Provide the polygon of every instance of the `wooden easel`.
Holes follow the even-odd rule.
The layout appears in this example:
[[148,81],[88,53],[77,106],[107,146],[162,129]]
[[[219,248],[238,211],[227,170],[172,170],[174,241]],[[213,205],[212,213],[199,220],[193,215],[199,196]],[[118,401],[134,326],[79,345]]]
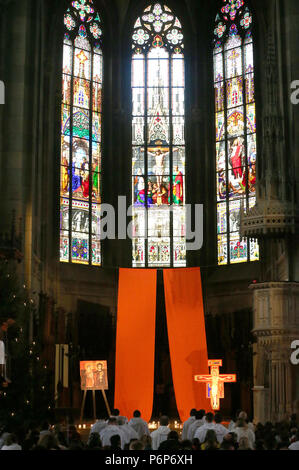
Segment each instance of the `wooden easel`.
[[[81,408],[80,417],[80,422],[82,422],[86,398],[87,392],[89,390],[84,390]],[[103,389],[101,389],[102,395],[105,403],[106,409],[109,417],[111,415],[111,411],[109,405],[106,395],[105,390]],[[96,419],[96,405],[95,394],[95,390],[90,390],[92,391],[93,407],[93,417],[95,421]]]

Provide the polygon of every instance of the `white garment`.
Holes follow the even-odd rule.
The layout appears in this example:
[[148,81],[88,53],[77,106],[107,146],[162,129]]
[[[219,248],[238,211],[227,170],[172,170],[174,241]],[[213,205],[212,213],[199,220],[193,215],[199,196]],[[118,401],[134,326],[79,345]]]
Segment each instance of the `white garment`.
[[5,346],[3,341],[1,339],[0,341],[0,365],[5,365]]
[[0,440],[0,451],[3,446],[7,437],[9,436],[9,433],[5,432],[1,435]]
[[22,447],[16,443],[15,443],[13,444],[12,444],[8,446],[4,445],[5,446],[2,446],[1,450],[14,450],[12,451],[18,450],[22,450]]
[[215,426],[215,431],[218,443],[222,444],[224,436],[228,434],[229,432],[229,430],[224,426],[220,423],[216,423]]
[[148,424],[140,417],[134,417],[129,421],[129,425],[135,430],[138,436],[138,439],[140,439],[145,435],[150,435],[149,429],[148,428]]
[[100,437],[102,444],[103,448],[105,446],[111,446],[111,443],[110,438],[114,435],[119,435],[121,440],[121,448],[124,449],[125,441],[126,441],[125,436],[120,426],[111,424],[112,425],[107,425],[100,433]]
[[187,438],[188,440],[192,441],[195,436],[197,429],[205,424],[204,419],[198,419],[200,420],[196,420],[192,423],[191,424],[188,429]]
[[132,438],[138,440],[138,435],[136,431],[128,424],[122,424],[124,425],[120,425],[121,430],[124,434],[125,442],[125,444],[129,444]]
[[160,427],[151,433],[152,443],[152,449],[154,450],[158,450],[159,447],[162,442],[166,441],[170,430],[168,426],[160,426]]
[[195,433],[194,438],[198,438],[201,444],[202,443],[205,441],[207,431],[211,429],[215,431],[215,423],[210,423],[206,422],[205,424],[200,427],[199,428]]
[[246,437],[248,438],[249,446],[252,449],[254,449],[255,438],[255,434],[248,426],[247,428],[243,427],[235,427],[233,431],[237,436],[237,440],[238,444],[239,442],[242,437]]
[[299,450],[299,441],[297,441],[293,443],[287,448],[290,450]]
[[[230,432],[235,432],[234,430],[236,429],[237,425],[237,423],[232,421],[229,424],[229,428],[228,428]],[[249,422],[248,421],[247,425],[249,429],[253,432],[255,432],[255,427],[253,423]]]
[[100,434],[103,429],[107,427],[107,424],[105,420],[97,420],[92,426],[90,431],[89,438],[88,442],[89,442],[91,435],[91,434],[95,433]]
[[234,431],[233,430],[236,426],[236,425],[235,421],[231,420],[228,426],[229,433],[230,432]]
[[187,440],[188,438],[188,431],[191,425],[192,424],[193,424],[195,420],[195,416],[191,416],[184,422],[183,426],[182,435],[181,439],[183,440]]
[[[121,415],[117,416],[111,415],[110,418],[114,418],[118,420],[119,419],[121,419],[125,422],[123,423],[128,423],[128,418],[124,416],[119,416]],[[107,422],[108,424],[108,419]]]

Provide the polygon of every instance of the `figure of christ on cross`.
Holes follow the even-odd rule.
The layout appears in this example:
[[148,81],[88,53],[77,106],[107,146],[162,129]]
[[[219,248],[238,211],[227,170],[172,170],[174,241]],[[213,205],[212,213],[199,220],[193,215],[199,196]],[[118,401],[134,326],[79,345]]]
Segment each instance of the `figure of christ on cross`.
[[220,409],[220,398],[224,398],[224,383],[229,383],[236,382],[236,374],[219,375],[219,367],[222,367],[222,360],[208,360],[208,365],[210,369],[210,375],[198,375],[194,376],[194,380],[198,382],[205,382],[207,385],[207,398],[210,398],[211,402],[212,409],[216,411]]

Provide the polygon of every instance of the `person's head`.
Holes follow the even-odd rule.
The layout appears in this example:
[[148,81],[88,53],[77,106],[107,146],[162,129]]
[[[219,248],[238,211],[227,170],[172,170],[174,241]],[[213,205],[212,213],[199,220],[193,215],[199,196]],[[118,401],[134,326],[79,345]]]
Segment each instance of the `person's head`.
[[263,440],[256,440],[255,445],[255,450],[260,451],[262,451],[266,450],[264,444]]
[[101,448],[102,446],[99,434],[97,433],[91,433],[90,437],[89,438],[88,447],[91,448]]
[[120,426],[125,425],[125,417],[120,417],[120,415],[117,419],[117,425]]
[[241,419],[245,420],[246,422],[247,418],[247,413],[245,411],[241,411],[239,414],[238,418]]
[[289,442],[287,441],[283,441],[279,443],[278,443],[276,447],[276,450],[289,450]]
[[141,417],[141,412],[139,410],[135,410],[133,414],[134,417],[137,418]]
[[200,442],[198,438],[193,438],[192,443],[192,449],[195,450],[199,450],[200,448]]
[[133,450],[137,451],[144,450],[144,445],[141,441],[137,440],[133,440],[133,442],[132,440],[129,446],[129,450]]
[[224,439],[221,444],[220,446],[220,450],[230,451],[234,451],[235,449],[235,447],[232,441],[230,440],[226,440]]
[[215,415],[214,419],[216,424],[220,424],[222,421],[222,417],[221,413],[217,412],[219,413],[215,413]]
[[197,410],[194,408],[193,407],[190,411],[190,417],[195,417],[196,413]]
[[114,417],[110,417],[108,420],[108,425],[117,425],[117,419]]
[[58,448],[58,443],[56,437],[52,434],[46,434],[42,436],[41,436],[39,440],[37,445],[47,450],[56,449]]
[[195,419],[198,420],[204,419],[202,418],[206,415],[205,414],[204,410],[198,410],[200,411],[196,411],[195,415]]
[[169,418],[168,417],[164,415],[165,416],[161,416],[159,422],[161,427],[162,426],[168,426],[169,422]]
[[208,412],[206,415],[206,422],[211,423],[213,422],[214,416],[212,412]]
[[102,363],[97,363],[97,370],[101,372],[102,370]]
[[189,450],[191,451],[192,449],[192,444],[190,440],[185,440],[181,442],[181,449],[186,451]]
[[119,413],[119,409],[113,409],[112,412],[112,416],[119,416],[120,412]]
[[209,446],[217,446],[218,441],[217,440],[216,434],[214,430],[211,429],[207,431],[205,439],[205,443]]
[[241,437],[239,441],[239,448],[237,449],[242,450],[250,450],[250,447],[248,438],[244,436],[245,437]]
[[116,435],[111,436],[110,440],[111,446],[111,447],[116,448],[120,448],[121,446],[121,440],[119,435],[118,434]]
[[17,439],[15,434],[11,433],[9,435],[8,433],[4,440],[4,443],[6,446],[10,446],[16,443],[17,443]]
[[143,442],[144,448],[149,448],[147,449],[151,448],[151,446],[152,440],[150,435],[143,435],[141,439],[142,444]]
[[173,440],[177,441],[179,440],[179,436],[177,432],[175,431],[170,431],[167,437],[167,440]]

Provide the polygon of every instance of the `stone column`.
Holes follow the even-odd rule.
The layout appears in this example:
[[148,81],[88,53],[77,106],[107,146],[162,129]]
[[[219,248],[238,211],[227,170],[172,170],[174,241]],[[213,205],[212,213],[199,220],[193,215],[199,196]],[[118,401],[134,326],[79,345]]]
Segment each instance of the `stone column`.
[[286,415],[296,411],[296,399],[292,377],[290,358],[292,341],[299,338],[299,283],[283,282],[270,282],[250,285],[254,295],[254,323],[253,332],[257,339],[257,363],[254,376],[254,416],[255,422],[278,421],[284,419]]

